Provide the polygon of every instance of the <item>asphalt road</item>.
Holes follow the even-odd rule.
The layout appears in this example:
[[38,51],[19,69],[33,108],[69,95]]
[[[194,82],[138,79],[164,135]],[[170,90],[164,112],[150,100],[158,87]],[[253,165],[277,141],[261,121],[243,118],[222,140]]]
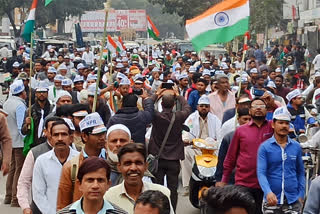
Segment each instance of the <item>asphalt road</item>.
[[[11,205],[4,205],[3,203],[5,195],[5,187],[6,177],[3,177],[1,173],[0,178],[0,214],[21,214],[22,212],[23,211],[19,208],[13,208],[9,206]],[[188,196],[184,196],[180,193],[182,190],[183,189],[179,189],[179,198],[177,208],[177,214],[200,214],[200,211],[192,207],[192,206],[189,201]]]

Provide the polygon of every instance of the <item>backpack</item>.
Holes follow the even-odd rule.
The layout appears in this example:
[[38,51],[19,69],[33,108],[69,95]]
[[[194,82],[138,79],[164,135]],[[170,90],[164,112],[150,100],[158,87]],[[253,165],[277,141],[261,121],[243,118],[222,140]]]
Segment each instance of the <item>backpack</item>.
[[71,166],[71,176],[72,186],[71,190],[72,188],[71,194],[73,199],[73,197],[74,189],[76,180],[79,167],[79,159],[80,155],[78,155],[74,157],[70,160]]

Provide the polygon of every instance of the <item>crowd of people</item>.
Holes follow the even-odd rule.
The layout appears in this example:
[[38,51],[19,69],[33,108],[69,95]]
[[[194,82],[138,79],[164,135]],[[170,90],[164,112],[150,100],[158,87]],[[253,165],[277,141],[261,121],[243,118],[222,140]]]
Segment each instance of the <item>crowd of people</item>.
[[[216,55],[206,52],[202,58],[195,52],[176,50],[174,46],[167,44],[152,47],[148,53],[140,48],[134,48],[100,57],[89,48],[60,52],[51,45],[41,57],[31,60],[25,46],[21,46],[8,61],[7,67],[12,77],[6,80],[9,86],[4,93],[8,96],[0,112],[1,151],[3,155],[1,169],[4,175],[8,174],[4,204],[22,208],[23,214],[84,213],[131,213],[137,214],[152,213],[165,214],[177,213],[179,174],[182,174],[183,195],[188,195],[190,178],[195,155],[202,152],[191,145],[195,138],[212,139],[219,145],[217,166],[215,176],[216,184],[203,194],[202,200],[207,203],[207,213],[320,213],[320,192],[316,190],[320,184],[319,178],[313,179],[307,199],[305,171],[302,158],[304,154],[300,144],[295,140],[309,128],[319,126],[318,108],[320,104],[320,54],[311,62],[306,49],[299,45],[285,46],[275,45],[270,52],[263,52],[258,45],[250,46],[245,55],[242,51]],[[303,145],[317,147],[319,140],[315,136]],[[158,158],[156,170],[150,168],[149,156]],[[189,132],[184,131],[184,126],[188,126]],[[313,75],[312,63],[316,69]],[[101,79],[97,73],[101,69]]]

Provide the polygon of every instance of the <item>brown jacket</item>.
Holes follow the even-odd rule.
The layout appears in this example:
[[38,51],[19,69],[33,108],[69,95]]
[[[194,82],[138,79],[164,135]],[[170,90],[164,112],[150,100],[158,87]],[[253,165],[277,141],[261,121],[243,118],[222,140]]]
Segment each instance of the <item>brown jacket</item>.
[[[169,160],[184,160],[184,145],[182,139],[182,126],[189,115],[192,111],[186,100],[182,96],[178,96],[177,99],[182,105],[182,110],[175,112],[176,116],[175,121],[172,127],[172,129],[169,135],[163,151],[159,158]],[[170,122],[173,115],[172,109],[166,109],[164,108],[162,112],[155,112],[155,114],[152,123],[153,126],[150,140],[148,148],[148,151],[150,154],[157,155],[161,146],[161,144],[165,135]]]
[[[63,165],[58,191],[57,204],[57,210],[59,210],[78,200],[82,197],[82,193],[79,189],[80,182],[76,178],[76,181],[74,187],[74,191],[72,192],[71,168],[71,163],[72,159]],[[78,166],[79,167],[84,160],[84,157],[82,152],[81,152],[78,159],[79,159]],[[74,158],[78,157],[78,156],[74,157]]]
[[[9,130],[6,117],[4,115],[0,113],[0,139],[1,151],[0,156],[3,155],[3,162],[9,164],[10,164],[12,152],[12,141]],[[1,169],[1,165],[0,167]]]

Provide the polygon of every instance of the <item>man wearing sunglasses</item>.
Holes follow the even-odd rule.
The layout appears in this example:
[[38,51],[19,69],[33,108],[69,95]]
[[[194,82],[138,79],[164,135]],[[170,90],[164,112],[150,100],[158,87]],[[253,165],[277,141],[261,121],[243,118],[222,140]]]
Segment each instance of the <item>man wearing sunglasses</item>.
[[263,213],[261,212],[263,196],[263,192],[260,187],[257,177],[257,154],[259,146],[266,140],[273,136],[273,130],[271,124],[272,122],[266,120],[267,106],[264,100],[260,98],[255,98],[251,103],[250,110],[249,110],[252,120],[248,123],[237,128],[231,143],[229,147],[227,155],[224,161],[224,167],[222,181],[217,183],[216,186],[225,186],[228,182],[234,168],[236,168],[235,179],[235,185],[243,186],[247,188],[249,194],[250,194],[255,198],[256,208],[256,214]]
[[185,124],[189,127],[190,131],[189,133],[185,132],[183,134],[183,140],[186,145],[185,150],[185,159],[181,161],[182,175],[182,180],[183,186],[186,190],[185,194],[189,193],[188,192],[189,181],[192,173],[192,163],[194,160],[194,156],[201,154],[201,150],[194,148],[191,144],[193,139],[196,138],[206,139],[208,137],[219,141],[218,136],[221,126],[221,121],[215,115],[210,112],[210,102],[208,96],[202,95],[198,101],[197,110],[193,113],[186,119]]

